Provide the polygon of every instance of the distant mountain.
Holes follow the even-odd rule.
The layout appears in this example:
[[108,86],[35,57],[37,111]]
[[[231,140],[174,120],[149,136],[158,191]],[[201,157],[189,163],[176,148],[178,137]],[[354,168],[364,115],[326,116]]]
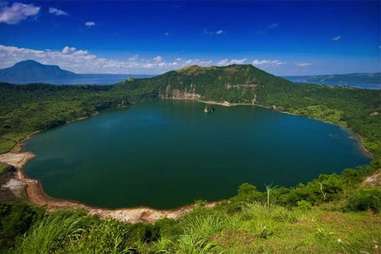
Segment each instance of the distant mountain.
[[76,76],[76,74],[69,71],[63,70],[59,67],[55,65],[45,65],[35,61],[31,60],[22,61],[17,63],[13,66],[5,69],[0,70],[0,81],[15,82],[19,83],[24,82],[37,81],[53,79],[63,79],[72,78]]
[[344,74],[322,75],[300,76],[285,76],[284,78],[294,82],[305,83],[310,83],[327,85],[340,86],[346,86],[362,88],[375,89],[381,89],[381,72],[376,73],[356,73]]
[[33,60],[27,60],[16,63],[14,66],[0,70],[0,82],[7,82],[17,84],[38,83],[38,82],[54,84],[66,84],[70,85],[79,84],[113,84],[131,77],[136,78],[150,77],[150,75],[107,74],[79,74],[69,71],[61,69],[58,65],[45,65]]

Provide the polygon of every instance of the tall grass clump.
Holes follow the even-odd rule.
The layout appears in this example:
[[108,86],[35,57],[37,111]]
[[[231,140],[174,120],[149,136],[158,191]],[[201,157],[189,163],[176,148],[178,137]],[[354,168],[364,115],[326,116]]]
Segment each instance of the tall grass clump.
[[3,250],[12,248],[17,241],[17,239],[28,231],[32,225],[38,221],[43,217],[44,211],[35,207],[22,203],[17,203],[13,204],[0,204],[0,254]]
[[14,253],[27,254],[33,253],[36,254],[56,253],[63,249],[72,241],[78,240],[82,235],[82,234],[88,230],[91,224],[91,219],[88,217],[76,212],[68,212],[64,211],[47,216],[31,228],[25,236]]
[[81,237],[70,242],[65,253],[73,253],[94,254],[101,253],[118,254],[129,253],[130,250],[128,241],[128,237],[129,231],[127,225],[122,224],[115,221],[110,220],[106,221],[100,221],[92,225],[87,232],[83,233]]
[[184,217],[179,224],[183,230],[176,242],[174,243],[173,247],[176,251],[176,253],[190,253],[221,253],[221,249],[212,241],[212,237],[223,230],[230,227],[232,221],[223,212],[216,210],[209,211],[203,208],[198,208],[192,213]]

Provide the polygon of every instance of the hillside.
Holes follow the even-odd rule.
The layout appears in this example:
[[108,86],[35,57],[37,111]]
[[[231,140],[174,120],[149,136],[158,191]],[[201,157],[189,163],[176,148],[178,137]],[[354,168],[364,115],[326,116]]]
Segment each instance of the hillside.
[[349,128],[356,134],[360,135],[363,146],[374,155],[370,165],[345,170],[340,174],[322,175],[307,183],[301,183],[293,187],[269,186],[262,192],[252,185],[243,183],[238,189],[237,195],[220,203],[212,208],[206,207],[204,201],[198,201],[193,211],[179,220],[167,219],[159,220],[155,223],[124,224],[116,221],[104,220],[73,210],[50,212],[22,202],[0,204],[0,247],[11,249],[10,253],[304,253],[378,253],[381,242],[381,216],[381,189],[375,185],[368,185],[370,175],[377,176],[381,167],[381,91],[320,86],[316,85],[295,85],[291,82],[267,73],[250,65],[232,65],[225,67],[205,67],[193,66],[151,78],[124,81],[113,87],[60,87],[45,85],[33,85],[17,86],[6,84],[0,84],[0,124],[0,142],[1,152],[8,152],[21,140],[35,131],[48,129],[82,117],[86,117],[105,109],[129,105],[148,99],[179,99],[252,104],[327,121]]
[[285,76],[284,78],[289,80],[293,82],[304,83],[309,83],[329,85],[336,86],[345,86],[362,88],[373,89],[381,89],[381,73],[357,73],[343,74],[321,75],[299,76]]
[[192,66],[176,71],[171,71],[161,75],[148,79],[134,80],[126,81],[119,86],[126,89],[129,94],[141,96],[142,95],[155,96],[163,98],[182,99],[198,99],[220,101],[227,101],[231,103],[247,103],[252,104],[257,103],[257,95],[261,94],[274,89],[287,89],[294,84],[288,81],[265,72],[251,65],[232,65],[224,67],[206,67]]
[[79,118],[87,117],[101,110],[126,104],[127,103],[123,95],[113,93],[110,86],[57,86],[41,84],[17,85],[12,85],[0,82],[0,153],[7,152],[19,142],[35,131],[40,130],[44,130],[61,125]]

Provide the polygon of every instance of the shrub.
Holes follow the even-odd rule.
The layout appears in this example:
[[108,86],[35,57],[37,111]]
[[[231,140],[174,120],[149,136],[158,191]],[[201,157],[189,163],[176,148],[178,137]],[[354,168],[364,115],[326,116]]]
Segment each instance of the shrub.
[[66,239],[64,248],[63,253],[76,253],[87,254],[107,253],[111,254],[128,253],[129,246],[127,242],[128,238],[128,226],[124,224],[110,220],[105,221],[97,221],[93,224],[89,228],[82,232],[81,236],[76,238]]
[[298,201],[297,204],[298,208],[299,208],[303,210],[310,210],[312,208],[312,204],[309,202],[305,200],[300,200],[302,201]]
[[235,198],[240,201],[252,202],[257,201],[262,201],[265,199],[265,195],[264,193],[257,190],[255,186],[248,183],[245,183],[239,186],[238,194]]
[[25,204],[0,204],[0,248],[8,248],[14,245],[16,238],[22,235],[38,220],[42,217],[42,210],[35,208]]
[[149,243],[157,241],[160,237],[160,228],[158,225],[154,225],[142,223],[137,223],[139,224],[134,224],[129,226],[129,230],[128,231],[130,236],[128,241],[130,244],[143,243]]
[[315,204],[332,201],[336,199],[340,198],[344,188],[344,183],[342,177],[336,174],[326,175],[322,174],[316,179],[306,184],[300,184],[296,187],[292,189],[289,193],[283,194],[287,197],[285,197],[286,204],[294,206],[300,201],[304,200],[310,202],[311,204]]
[[369,209],[375,212],[379,212],[381,209],[381,190],[376,188],[367,188],[365,189],[360,189],[357,191],[348,199],[347,204],[347,209],[354,211],[362,211],[369,210]]
[[69,211],[62,211],[47,215],[41,220],[33,225],[33,226],[24,237],[23,241],[18,246],[16,253],[54,253],[66,247],[68,242],[79,240],[85,232],[87,232],[95,221],[94,219],[83,215],[83,213],[67,210]]

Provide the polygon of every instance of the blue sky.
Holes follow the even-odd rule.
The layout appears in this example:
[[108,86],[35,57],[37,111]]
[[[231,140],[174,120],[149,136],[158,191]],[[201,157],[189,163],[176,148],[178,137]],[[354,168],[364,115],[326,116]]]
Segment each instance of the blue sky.
[[59,1],[0,1],[0,67],[6,67],[24,59],[34,59],[44,63],[57,64],[64,68],[81,73],[158,73],[192,64],[207,65],[224,65],[234,63],[248,63],[278,75],[298,75],[381,71],[381,5],[380,1],[233,1],[78,1],[71,0]]

